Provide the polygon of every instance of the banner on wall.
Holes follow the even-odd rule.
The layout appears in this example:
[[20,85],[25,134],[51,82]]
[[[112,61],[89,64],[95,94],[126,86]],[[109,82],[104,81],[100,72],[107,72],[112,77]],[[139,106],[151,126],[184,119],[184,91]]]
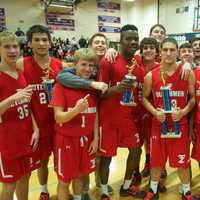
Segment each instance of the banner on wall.
[[98,11],[110,12],[114,13],[115,12],[119,12],[121,8],[120,9],[120,5],[119,3],[111,2],[97,2],[97,7]]
[[0,8],[0,31],[2,31],[6,29],[6,22],[5,13],[5,9],[4,8]]
[[99,25],[98,29],[99,27],[99,32],[108,33],[120,33],[120,27],[107,26]]
[[120,17],[114,16],[99,15],[98,17],[98,21],[99,23],[103,22],[110,23],[120,23],[121,21]]
[[46,20],[47,26],[48,26],[50,30],[65,30],[74,31],[75,29],[75,20],[73,19],[69,19],[67,15],[66,14],[50,13],[46,15]]
[[177,40],[178,44],[181,45],[183,43],[191,41],[192,39],[196,37],[200,37],[200,32],[194,32],[192,33],[187,33],[173,34],[168,34],[168,37],[172,37]]

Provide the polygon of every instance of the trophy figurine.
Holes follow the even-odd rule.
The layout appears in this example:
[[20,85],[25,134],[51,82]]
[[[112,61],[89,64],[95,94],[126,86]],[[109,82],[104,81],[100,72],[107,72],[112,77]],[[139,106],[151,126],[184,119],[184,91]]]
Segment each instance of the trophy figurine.
[[41,78],[43,79],[43,82],[42,83],[44,84],[47,94],[48,101],[50,104],[51,98],[51,94],[53,87],[54,79],[50,79],[50,72],[53,70],[49,67],[48,67],[44,69],[45,76]]
[[[126,106],[136,106],[136,102],[135,104],[134,99],[132,88],[128,89],[127,89],[123,92],[122,99],[120,102],[121,105]],[[132,82],[132,85],[136,79],[136,76],[132,75],[132,71],[136,65],[136,62],[134,58],[132,60],[132,65],[129,67],[132,68],[128,70],[128,74],[125,75],[125,78],[130,81]]]
[[[163,100],[164,113],[171,113],[178,108],[175,107],[175,108],[172,107],[170,97],[170,86],[166,85],[165,78],[164,80],[164,76],[161,72],[161,77],[163,81],[164,85],[163,87],[162,85],[160,89],[162,94]],[[168,130],[168,128],[166,122],[162,122],[162,129],[161,138],[179,138],[181,137],[180,126],[179,128],[179,123],[178,121],[174,121],[174,131],[172,130]]]

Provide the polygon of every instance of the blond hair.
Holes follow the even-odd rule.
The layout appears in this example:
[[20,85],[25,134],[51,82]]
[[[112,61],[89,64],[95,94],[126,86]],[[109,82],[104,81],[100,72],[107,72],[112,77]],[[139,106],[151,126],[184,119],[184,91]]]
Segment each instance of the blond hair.
[[74,62],[77,63],[81,58],[81,60],[90,61],[94,61],[95,63],[96,59],[96,55],[92,49],[90,48],[82,48],[78,50],[77,50],[74,55]]
[[12,42],[14,41],[18,42],[18,40],[14,33],[13,33],[9,31],[2,31],[4,32],[0,32],[0,46],[3,44],[1,43],[13,41]]

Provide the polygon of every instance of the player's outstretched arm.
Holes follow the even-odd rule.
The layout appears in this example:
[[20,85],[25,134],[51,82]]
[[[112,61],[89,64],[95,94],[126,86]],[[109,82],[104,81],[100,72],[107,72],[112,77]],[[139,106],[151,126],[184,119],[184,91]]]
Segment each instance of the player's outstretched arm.
[[82,112],[86,110],[88,107],[89,106],[87,98],[90,96],[88,95],[87,94],[84,98],[80,99],[76,102],[76,104],[72,109],[68,111],[64,111],[64,108],[62,107],[57,106],[53,106],[54,110],[54,114],[55,120],[58,124],[62,124],[68,122],[72,119],[77,115]]
[[156,110],[153,106],[148,99],[149,95],[150,96],[152,88],[152,73],[150,72],[145,76],[144,80],[144,84],[142,92],[142,103],[147,110],[152,114],[155,115]]
[[195,104],[195,77],[193,72],[192,70],[188,78],[189,94],[189,100],[186,106],[182,109],[176,111],[172,113],[172,117],[174,121],[179,121],[182,117],[186,115],[191,111]]
[[152,73],[150,72],[145,76],[144,80],[144,84],[142,92],[142,103],[147,110],[158,119],[158,121],[162,122],[165,121],[166,116],[165,115],[161,108],[154,108],[154,107],[148,99],[149,95],[151,94],[152,86]]
[[109,61],[108,62],[112,63],[115,62],[116,56],[117,58],[118,53],[114,48],[111,48],[107,49],[107,50],[105,54],[105,58]]
[[73,68],[66,68],[64,69],[60,72],[59,73],[56,78],[57,81],[64,86],[72,88],[91,89],[89,88],[91,88],[92,80],[88,80],[80,77],[80,76],[75,75],[75,69]]
[[25,87],[27,88],[21,89],[16,93],[7,98],[0,102],[0,115],[1,115],[9,109],[12,104],[16,101],[18,101],[22,99],[27,98],[28,100],[30,99],[32,94],[32,90],[30,86]]
[[95,119],[94,128],[94,135],[93,140],[90,145],[88,151],[89,155],[91,155],[97,152],[98,148],[99,130],[98,132],[99,128],[99,122],[98,115],[98,111],[97,111]]
[[189,133],[190,139],[194,145],[196,138],[194,128],[194,118],[195,112],[194,108],[193,108],[189,115]]
[[109,87],[106,92],[103,93],[99,96],[102,98],[108,98],[118,93],[122,93],[123,92],[127,89],[131,89],[133,86],[132,82],[129,80],[125,79],[123,80],[116,86]]
[[185,62],[182,67],[181,74],[181,79],[186,80],[188,80],[190,73],[192,70],[192,64],[188,62]]
[[40,134],[39,133],[39,129],[37,125],[37,123],[33,114],[31,110],[31,115],[33,127],[33,133],[31,139],[30,145],[32,146],[32,151],[35,151],[37,148],[38,147]]

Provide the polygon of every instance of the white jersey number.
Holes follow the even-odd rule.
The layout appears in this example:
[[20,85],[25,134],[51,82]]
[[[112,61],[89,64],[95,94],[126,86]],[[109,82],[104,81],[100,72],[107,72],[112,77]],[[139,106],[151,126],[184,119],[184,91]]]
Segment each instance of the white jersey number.
[[29,114],[28,105],[25,105],[18,107],[17,110],[19,114],[19,119],[25,119],[23,118],[28,117]]
[[40,94],[39,92],[40,104],[47,104],[47,98],[45,93],[44,92],[41,92]]

